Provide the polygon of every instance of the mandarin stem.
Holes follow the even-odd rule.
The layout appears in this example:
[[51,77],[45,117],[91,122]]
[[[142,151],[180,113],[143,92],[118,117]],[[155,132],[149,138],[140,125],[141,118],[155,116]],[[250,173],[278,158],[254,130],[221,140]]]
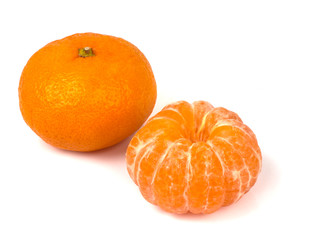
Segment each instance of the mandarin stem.
[[83,58],[87,57],[91,57],[96,55],[93,53],[93,49],[89,47],[86,47],[78,49],[78,55],[81,57],[85,57]]

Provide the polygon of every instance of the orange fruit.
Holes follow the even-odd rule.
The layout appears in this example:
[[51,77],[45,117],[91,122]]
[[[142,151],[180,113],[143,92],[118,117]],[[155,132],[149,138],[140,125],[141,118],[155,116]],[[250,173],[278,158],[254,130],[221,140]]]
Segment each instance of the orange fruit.
[[100,149],[116,144],[133,133],[141,126],[151,113],[156,100],[156,84],[150,64],[137,47],[123,39],[111,36],[92,33],[75,34],[48,44],[35,53],[28,61],[22,73],[19,86],[19,99],[21,112],[25,121],[35,133],[48,143],[58,148],[76,151],[92,151]]
[[127,167],[130,177],[138,186],[144,198],[151,203],[159,206],[164,210],[175,213],[211,213],[223,206],[227,206],[239,200],[255,183],[261,168],[261,153],[255,134],[242,121],[237,114],[222,107],[215,108],[206,101],[198,101],[191,104],[184,101],[180,101],[168,105],[148,121],[145,126],[138,131],[132,139],[128,147],[126,155]]

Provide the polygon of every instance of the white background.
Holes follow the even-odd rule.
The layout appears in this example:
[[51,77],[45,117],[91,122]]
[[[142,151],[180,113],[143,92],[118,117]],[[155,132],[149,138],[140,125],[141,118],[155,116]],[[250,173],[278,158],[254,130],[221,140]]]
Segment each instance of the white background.
[[[275,239],[288,238],[321,239],[320,177],[321,159],[320,151],[321,93],[321,2],[305,0],[233,1],[92,1],[5,1],[1,3],[0,73],[1,79],[0,98],[0,137],[0,240],[23,239],[78,239]],[[130,138],[111,148],[93,153],[75,153],[56,149],[48,145],[32,132],[22,119],[18,105],[18,85],[21,71],[31,55],[47,43],[78,32],[94,32],[121,37],[133,43],[146,55],[152,66],[158,86],[158,98],[153,114],[161,110],[164,105],[179,100],[207,100],[215,106],[222,106],[238,113],[244,121],[256,133],[263,155],[263,168],[256,184],[239,202],[209,215],[176,215],[165,212],[145,201],[127,173],[125,161],[125,151]]]

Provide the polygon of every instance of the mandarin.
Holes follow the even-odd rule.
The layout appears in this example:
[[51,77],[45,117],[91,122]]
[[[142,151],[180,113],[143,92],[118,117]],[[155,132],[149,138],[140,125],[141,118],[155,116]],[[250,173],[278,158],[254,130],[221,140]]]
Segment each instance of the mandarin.
[[30,58],[22,72],[19,87],[19,98],[20,108],[23,118],[30,128],[46,142],[58,148],[76,151],[92,151],[108,147],[117,143],[129,136],[139,128],[152,112],[156,99],[156,85],[153,73],[150,65],[143,53],[134,45],[123,39],[106,35],[91,33],[80,33],[50,43],[39,50]]
[[206,101],[198,101],[190,104],[184,100],[168,105],[146,123],[133,137],[128,147],[126,155],[127,167],[130,177],[138,186],[144,198],[151,203],[159,206],[164,210],[175,213],[211,213],[222,207],[236,202],[254,185],[260,172],[262,159],[260,150],[255,134],[242,121],[237,114],[222,107],[215,108]]

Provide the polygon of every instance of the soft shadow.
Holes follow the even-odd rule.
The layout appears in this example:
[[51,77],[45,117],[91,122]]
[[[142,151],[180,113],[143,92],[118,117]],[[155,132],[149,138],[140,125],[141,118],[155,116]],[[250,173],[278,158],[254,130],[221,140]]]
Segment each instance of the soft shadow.
[[125,160],[126,151],[130,141],[134,135],[133,133],[132,135],[115,145],[104,149],[91,152],[77,152],[59,149],[48,144],[41,140],[41,144],[50,151],[67,156],[70,156],[76,159],[90,161],[99,164],[107,166],[115,169],[116,171],[123,172],[125,168],[123,167],[126,165]]
[[[243,196],[239,201],[229,206],[220,208],[219,210],[211,214],[195,214],[189,213],[180,215],[167,213],[172,217],[183,221],[227,221],[233,219],[240,218],[257,210],[262,206],[260,205],[266,203],[265,199],[274,192],[275,188],[279,187],[280,176],[280,172],[276,164],[276,160],[273,159],[267,155],[263,153],[262,169],[257,181],[250,191]],[[157,211],[163,211],[159,208],[157,208]]]
[[[276,159],[271,158],[269,155],[263,153],[262,169],[257,181],[250,191],[241,198],[238,202],[226,207],[222,207],[217,211],[211,214],[194,214],[190,213],[184,214],[174,214],[166,212],[157,206],[151,205],[151,207],[161,214],[184,221],[227,221],[243,217],[259,209],[266,201],[264,201],[268,196],[273,194],[279,185],[280,177],[280,172],[276,163]],[[125,164],[126,166],[125,156],[127,147],[134,134],[133,134],[121,142],[111,147],[102,150],[91,152],[75,152],[59,149],[47,144],[41,140],[42,144],[51,151],[57,152],[61,154],[73,156],[79,159],[83,159],[93,161],[99,164],[105,165],[109,168],[113,168],[121,174],[125,173]]]

